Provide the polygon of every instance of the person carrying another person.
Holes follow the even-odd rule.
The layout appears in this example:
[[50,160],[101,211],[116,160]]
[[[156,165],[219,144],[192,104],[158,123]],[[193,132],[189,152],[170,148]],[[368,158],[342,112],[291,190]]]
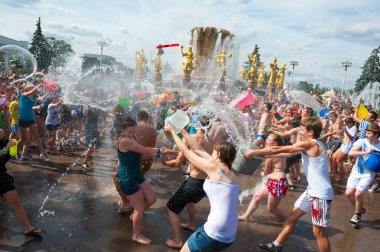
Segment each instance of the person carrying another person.
[[327,147],[330,164],[330,168],[332,175],[336,175],[337,171],[337,167],[335,163],[336,162],[333,162],[332,156],[340,147],[342,143],[342,139],[341,141],[343,131],[342,124],[341,120],[339,119],[337,114],[335,112],[331,112],[330,114],[329,112],[329,120],[330,118],[332,124],[331,125],[329,130],[327,134],[323,135],[322,139],[323,139],[327,142],[326,147]]
[[253,144],[259,147],[264,143],[267,137],[267,128],[271,126],[272,124],[272,120],[271,116],[269,112],[270,112],[272,108],[272,104],[270,103],[264,103],[260,105],[260,116],[254,116],[251,110],[252,109],[247,109],[249,116],[252,120],[260,120],[259,125],[258,131],[255,138],[256,138]]

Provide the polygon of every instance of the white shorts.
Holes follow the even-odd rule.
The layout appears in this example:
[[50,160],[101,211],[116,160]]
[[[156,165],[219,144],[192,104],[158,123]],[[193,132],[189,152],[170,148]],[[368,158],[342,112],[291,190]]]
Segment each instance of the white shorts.
[[312,197],[308,195],[307,191],[305,191],[297,200],[294,205],[297,209],[298,208],[304,212],[307,213],[311,212],[312,220],[312,224],[318,226],[324,227],[328,227],[329,226],[330,218],[330,212],[331,204],[332,200],[326,200],[315,197]]
[[350,188],[358,190],[362,192],[363,192],[367,191],[371,184],[376,174],[375,173],[369,177],[366,177],[358,178],[352,175],[350,175],[347,181],[347,188]]
[[350,150],[352,147],[352,145],[348,145],[342,144],[340,148],[340,149],[343,153],[347,155]]

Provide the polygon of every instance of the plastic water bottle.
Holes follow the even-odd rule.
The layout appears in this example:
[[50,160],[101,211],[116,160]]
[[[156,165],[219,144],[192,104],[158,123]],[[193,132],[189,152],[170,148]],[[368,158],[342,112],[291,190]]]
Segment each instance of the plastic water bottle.
[[190,120],[188,116],[185,111],[179,110],[169,117],[165,119],[165,123],[171,126],[177,134],[184,128],[189,124]]

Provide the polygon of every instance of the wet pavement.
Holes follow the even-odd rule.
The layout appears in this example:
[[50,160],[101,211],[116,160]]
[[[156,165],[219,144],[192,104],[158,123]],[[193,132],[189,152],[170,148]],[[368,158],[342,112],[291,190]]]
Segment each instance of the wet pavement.
[[[175,251],[164,246],[164,241],[172,235],[166,212],[166,203],[179,186],[184,178],[179,168],[167,168],[157,162],[147,176],[156,191],[158,200],[146,213],[144,220],[144,234],[153,240],[152,244],[147,246],[132,242],[131,237],[132,224],[128,215],[119,215],[117,205],[118,197],[113,182],[112,175],[116,165],[115,152],[109,139],[94,155],[95,163],[91,172],[83,173],[80,165],[83,159],[79,159],[82,151],[60,154],[52,154],[49,162],[36,160],[23,163],[14,161],[9,162],[8,171],[15,177],[17,189],[32,223],[46,231],[41,240],[23,236],[21,227],[12,212],[4,202],[0,200],[0,251],[150,251]],[[344,195],[346,177],[340,182],[334,180],[334,200],[332,205],[331,224],[327,230],[332,246],[332,251],[380,251],[377,241],[380,231],[380,193],[365,194],[365,204],[367,212],[359,229],[354,229],[348,221],[353,216],[353,208]],[[272,241],[280,231],[282,225],[266,209],[264,202],[254,214],[253,221],[240,223],[236,241],[227,251],[259,251],[254,244],[264,241]],[[284,247],[284,251],[318,251],[316,242],[312,233],[310,215],[306,215],[299,222],[294,232],[289,238]],[[295,201],[305,188],[305,178],[294,192],[289,192],[279,206],[286,211],[290,211]],[[238,176],[243,192],[253,188],[262,180],[255,174],[251,176],[243,175]],[[197,204],[197,224],[202,225],[206,220],[209,208],[207,197]],[[241,213],[245,210],[251,198],[247,196],[239,207]],[[185,241],[190,233],[182,232],[182,237]],[[185,210],[181,216],[187,221],[187,214]]]

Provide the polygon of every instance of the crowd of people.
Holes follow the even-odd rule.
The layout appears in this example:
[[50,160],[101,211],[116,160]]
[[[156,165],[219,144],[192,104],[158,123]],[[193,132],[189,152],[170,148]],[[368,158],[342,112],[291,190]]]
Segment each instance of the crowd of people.
[[[17,143],[18,149],[13,162],[27,162],[33,158],[30,149],[32,142],[37,148],[36,152],[42,162],[48,162],[50,151],[70,151],[64,144],[64,137],[75,134],[86,149],[82,166],[85,173],[92,169],[92,154],[100,146],[107,116],[113,117],[112,133],[115,138],[118,162],[114,176],[115,187],[120,196],[120,213],[130,213],[133,226],[132,240],[142,244],[149,244],[153,242],[143,234],[144,212],[156,202],[157,197],[153,188],[145,178],[156,158],[164,165],[175,167],[188,163],[187,178],[167,202],[168,217],[174,236],[165,242],[166,246],[183,251],[221,251],[231,246],[235,239],[239,221],[250,220],[263,199],[268,199],[267,209],[283,223],[283,230],[273,242],[257,244],[259,248],[271,251],[282,251],[282,246],[295,227],[298,219],[311,212],[313,231],[320,251],[331,251],[325,228],[329,226],[331,205],[334,193],[330,180],[342,180],[344,174],[350,171],[347,183],[346,195],[355,210],[350,222],[357,227],[365,211],[363,197],[365,191],[374,192],[379,188],[373,163],[380,162],[380,131],[378,114],[373,107],[367,106],[368,114],[363,118],[358,115],[358,109],[347,99],[331,97],[322,100],[312,93],[327,113],[322,114],[293,100],[282,90],[269,90],[262,96],[255,94],[256,102],[239,113],[244,123],[248,117],[250,127],[254,128],[256,135],[251,141],[252,150],[245,152],[244,159],[250,159],[261,155],[266,157],[261,175],[265,182],[253,196],[245,213],[238,214],[239,182],[233,170],[233,164],[239,147],[234,144],[228,133],[228,125],[210,111],[204,114],[188,112],[192,124],[178,132],[169,124],[165,124],[165,118],[179,110],[188,111],[192,104],[184,103],[179,92],[157,104],[136,102],[128,109],[118,104],[111,113],[86,105],[65,105],[60,88],[46,93],[40,79],[36,79],[13,82],[13,78],[19,78],[14,74],[2,74],[0,87],[2,120],[0,134],[0,193],[23,225],[25,235],[41,235],[42,230],[31,225],[15,189],[13,178],[7,172],[5,164],[12,159],[8,150]],[[301,171],[305,174],[308,187],[294,204],[292,211],[288,214],[281,209],[280,203],[289,191],[294,191],[303,177]],[[198,228],[196,224],[196,204],[206,196],[209,200],[210,210],[206,223]],[[157,134],[163,130],[174,148],[157,148]],[[185,243],[181,239],[181,229],[191,230],[192,234]],[[185,207],[189,215],[189,221],[182,224],[179,215]],[[229,103],[228,96],[215,101]]]

